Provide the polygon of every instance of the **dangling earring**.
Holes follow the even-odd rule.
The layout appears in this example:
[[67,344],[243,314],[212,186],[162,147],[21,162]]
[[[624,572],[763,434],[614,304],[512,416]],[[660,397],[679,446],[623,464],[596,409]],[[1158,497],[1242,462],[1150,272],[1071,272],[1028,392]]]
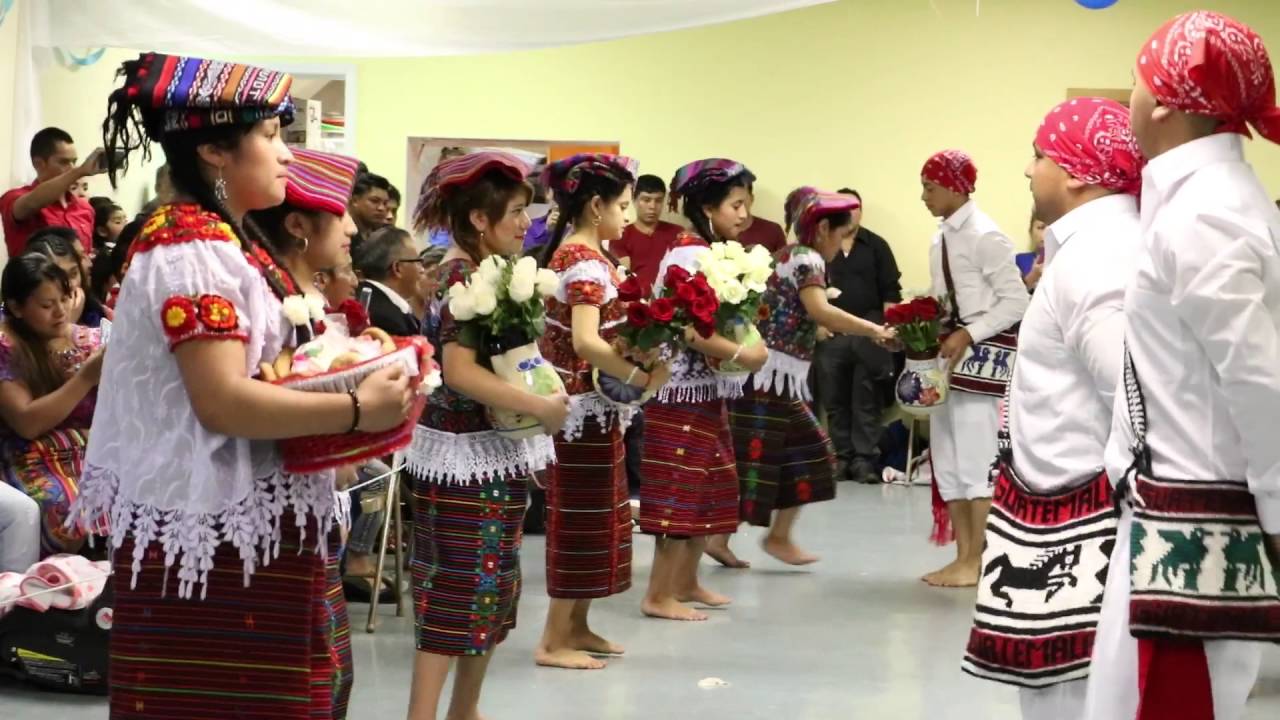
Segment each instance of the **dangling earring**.
[[214,194],[216,199],[220,202],[224,203],[228,200],[227,185],[225,180],[223,177],[221,168],[218,168],[218,177],[217,177],[214,184]]
[[309,238],[304,236],[303,241],[303,248],[302,250],[303,254],[307,253],[309,246]]

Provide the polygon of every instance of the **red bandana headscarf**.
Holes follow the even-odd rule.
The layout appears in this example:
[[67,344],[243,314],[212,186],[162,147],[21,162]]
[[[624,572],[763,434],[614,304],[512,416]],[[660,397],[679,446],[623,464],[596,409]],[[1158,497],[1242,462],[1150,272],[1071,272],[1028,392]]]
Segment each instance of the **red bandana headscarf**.
[[969,155],[959,150],[944,150],[934,155],[925,163],[921,174],[924,179],[961,194],[971,194],[976,190],[977,169]]
[[1131,129],[1129,111],[1122,105],[1109,99],[1090,97],[1070,100],[1055,107],[1045,118],[1038,131],[1034,143],[1041,152],[1075,179],[1122,193],[1137,194],[1141,191],[1143,159]]
[[1175,17],[1159,29],[1143,47],[1138,59],[1138,70],[1145,85],[1163,105],[1186,112],[1208,116],[1223,121],[1219,132],[1235,132],[1251,137],[1247,125],[1251,125],[1269,141],[1280,143],[1280,110],[1276,106],[1276,92],[1272,65],[1262,39],[1250,28],[1222,14],[1198,10]]

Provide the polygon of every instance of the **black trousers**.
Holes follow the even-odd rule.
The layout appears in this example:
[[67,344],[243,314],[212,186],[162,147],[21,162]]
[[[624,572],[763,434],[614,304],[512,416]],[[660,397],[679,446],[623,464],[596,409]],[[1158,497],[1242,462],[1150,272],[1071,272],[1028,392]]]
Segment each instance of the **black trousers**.
[[642,457],[643,453],[644,416],[641,410],[635,414],[624,436],[625,452],[625,464],[629,490],[633,498],[638,497],[640,490]]
[[860,459],[875,465],[880,454],[879,442],[882,430],[880,421],[884,408],[884,382],[892,380],[893,364],[891,353],[877,346],[867,337],[840,335],[819,343],[815,352],[813,371],[816,413],[821,420],[826,415],[830,435],[838,460],[846,464]]

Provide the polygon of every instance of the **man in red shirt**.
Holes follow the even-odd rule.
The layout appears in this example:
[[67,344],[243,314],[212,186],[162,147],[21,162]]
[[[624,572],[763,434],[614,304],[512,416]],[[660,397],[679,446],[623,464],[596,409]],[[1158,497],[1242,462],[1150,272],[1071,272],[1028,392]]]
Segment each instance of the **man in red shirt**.
[[643,282],[645,287],[652,287],[656,281],[659,266],[665,254],[683,230],[682,226],[660,220],[665,201],[667,189],[663,179],[654,175],[642,175],[637,179],[634,195],[637,217],[636,222],[626,227],[621,238],[610,244],[610,252]]
[[752,214],[752,209],[755,199],[752,185],[748,185],[748,198],[747,207],[748,213],[747,224],[739,235],[738,240],[746,249],[756,245],[762,245],[771,253],[775,253],[787,244],[786,234],[780,225],[766,219],[757,217]]
[[94,220],[94,210],[88,202],[74,193],[74,189],[82,179],[105,172],[101,165],[102,149],[95,150],[84,163],[77,164],[77,153],[72,137],[62,129],[51,127],[37,132],[31,141],[30,154],[37,179],[29,185],[13,189],[0,196],[0,215],[9,258],[22,254],[31,234],[42,228],[52,226],[67,226],[76,231],[87,253],[92,251]]

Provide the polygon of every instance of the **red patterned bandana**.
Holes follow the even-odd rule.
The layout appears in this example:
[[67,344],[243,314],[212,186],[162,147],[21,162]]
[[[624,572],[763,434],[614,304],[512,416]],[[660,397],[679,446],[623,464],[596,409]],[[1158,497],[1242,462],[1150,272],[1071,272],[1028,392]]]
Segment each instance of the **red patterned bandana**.
[[1115,191],[1131,194],[1139,194],[1142,182],[1141,174],[1144,162],[1131,129],[1129,111],[1122,105],[1109,99],[1091,97],[1069,100],[1055,107],[1044,119],[1033,142],[1040,151],[1074,178],[1090,185],[1096,185]]
[[1143,47],[1138,58],[1138,70],[1145,85],[1162,105],[1186,112],[1208,116],[1223,121],[1219,131],[1240,133],[1251,137],[1247,125],[1251,125],[1269,141],[1280,143],[1280,110],[1276,106],[1276,92],[1272,65],[1262,39],[1250,28],[1222,14],[1198,10],[1175,17],[1159,29]]
[[976,190],[977,169],[969,155],[959,150],[944,150],[934,155],[925,163],[921,174],[924,179],[960,194],[971,194]]

